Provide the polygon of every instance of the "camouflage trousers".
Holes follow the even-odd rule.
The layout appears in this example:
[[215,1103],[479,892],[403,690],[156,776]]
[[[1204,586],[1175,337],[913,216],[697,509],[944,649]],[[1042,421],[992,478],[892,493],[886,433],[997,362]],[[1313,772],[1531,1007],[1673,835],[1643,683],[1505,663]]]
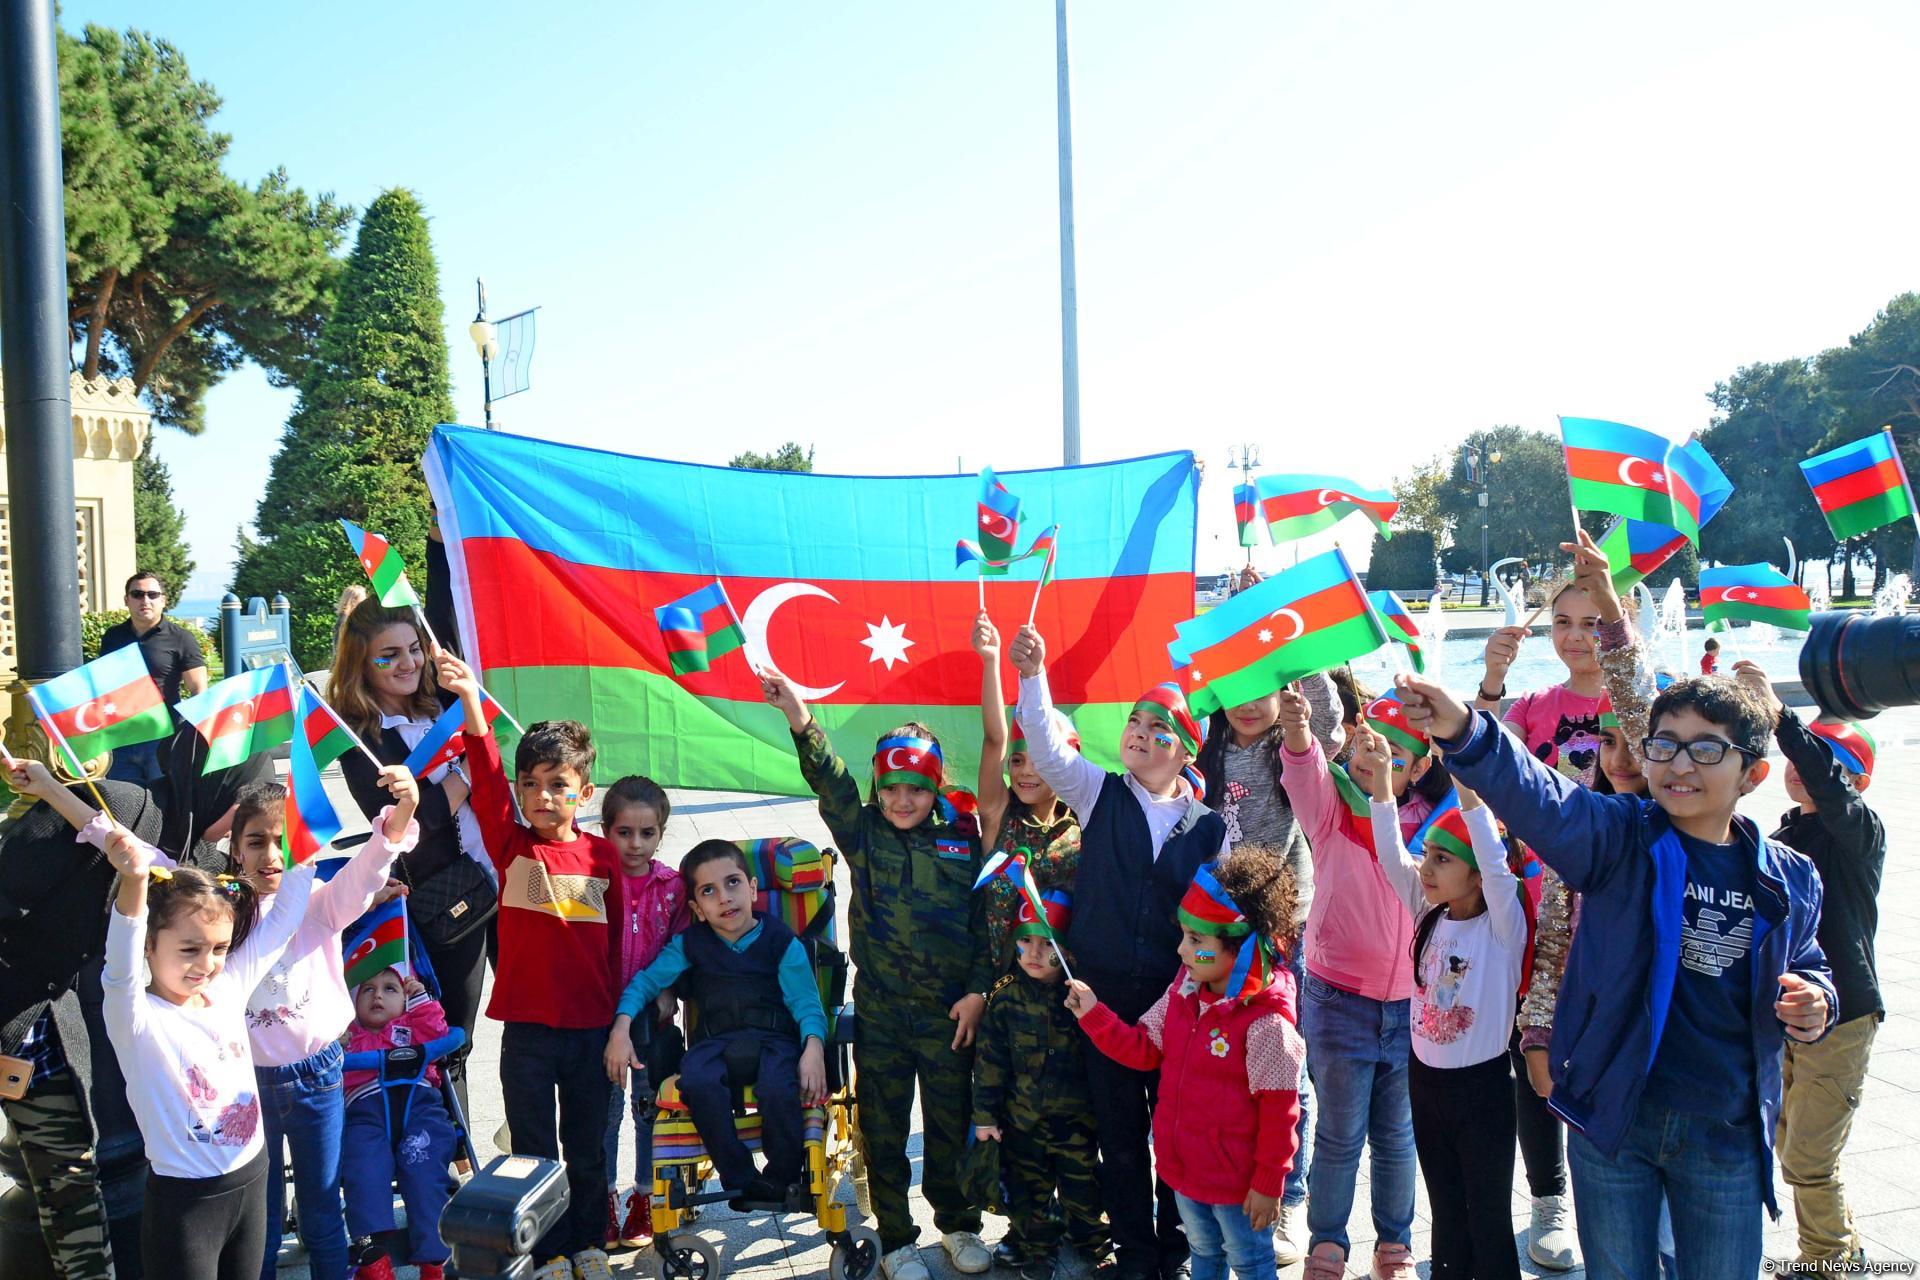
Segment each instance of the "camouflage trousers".
[[42,1234],[54,1262],[56,1273],[70,1280],[112,1280],[114,1273],[105,1206],[96,1176],[91,1128],[81,1108],[72,1075],[62,1070],[33,1087],[24,1098],[0,1103],[17,1137],[36,1205]]
[[1063,1238],[1092,1259],[1105,1255],[1108,1240],[1097,1176],[1097,1143],[1092,1113],[1070,1111],[1038,1117],[1034,1123],[1019,1127],[1002,1125],[1001,1173],[1008,1201],[1009,1227],[1006,1239],[1011,1249],[1024,1258],[1040,1259],[1051,1256]]
[[858,997],[854,1052],[861,1151],[867,1168],[870,1199],[885,1253],[916,1243],[919,1233],[908,1204],[913,1170],[907,1151],[917,1081],[925,1133],[921,1184],[940,1232],[979,1232],[982,1217],[959,1186],[971,1108],[972,1049],[952,1050],[955,1026],[944,1009],[928,1001],[894,1002]]

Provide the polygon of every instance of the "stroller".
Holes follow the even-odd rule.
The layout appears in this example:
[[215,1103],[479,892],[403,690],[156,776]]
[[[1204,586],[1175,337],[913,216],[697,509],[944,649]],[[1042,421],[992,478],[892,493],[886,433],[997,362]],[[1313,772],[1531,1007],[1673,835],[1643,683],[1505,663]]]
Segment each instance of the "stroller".
[[[761,892],[755,908],[788,924],[807,952],[819,985],[829,1027],[826,1058],[827,1102],[803,1109],[804,1182],[785,1203],[747,1204],[749,1212],[810,1213],[835,1246],[829,1267],[832,1280],[866,1280],[878,1270],[881,1243],[874,1230],[847,1222],[847,1211],[836,1195],[843,1177],[860,1180],[864,1173],[856,1139],[851,1057],[853,1010],[842,1005],[849,963],[835,941],[832,849],[821,850],[797,838],[739,841]],[[652,1218],[656,1276],[661,1280],[720,1280],[724,1267],[713,1244],[688,1227],[703,1205],[733,1200],[734,1192],[702,1190],[715,1171],[678,1091],[677,1074],[657,1079],[657,1075],[674,1069],[664,1053],[649,1054],[650,1083],[656,1092],[652,1150]],[[760,1148],[760,1125],[751,1085],[735,1093],[735,1129],[750,1151]],[[697,1023],[699,1010],[689,1007],[686,1016]]]

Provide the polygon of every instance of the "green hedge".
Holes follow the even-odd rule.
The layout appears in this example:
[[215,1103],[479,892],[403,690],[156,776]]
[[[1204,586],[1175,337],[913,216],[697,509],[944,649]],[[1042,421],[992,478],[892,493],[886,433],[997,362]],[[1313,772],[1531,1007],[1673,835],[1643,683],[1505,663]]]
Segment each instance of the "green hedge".
[[[129,614],[125,609],[83,614],[81,618],[83,661],[90,661],[98,656],[105,631],[111,627],[128,620]],[[173,617],[172,621],[184,628],[198,640],[207,663],[210,680],[218,680],[224,677],[223,661],[216,642],[196,620]]]

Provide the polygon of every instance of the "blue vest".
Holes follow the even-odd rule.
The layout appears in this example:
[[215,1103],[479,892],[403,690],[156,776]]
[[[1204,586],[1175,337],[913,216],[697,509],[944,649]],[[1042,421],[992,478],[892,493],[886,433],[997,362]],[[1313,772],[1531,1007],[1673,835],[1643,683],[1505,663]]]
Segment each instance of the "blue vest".
[[1146,814],[1121,774],[1109,774],[1082,828],[1081,851],[1073,889],[1074,911],[1065,937],[1077,972],[1109,1007],[1128,1021],[1136,1020],[1162,995],[1178,970],[1181,932],[1174,913],[1198,868],[1216,858],[1225,837],[1224,818],[1193,799],[1155,858]]
[[779,983],[779,969],[794,935],[781,921],[756,912],[761,931],[744,951],[734,951],[705,922],[694,921],[681,937],[688,968],[677,984],[698,1015],[694,1020],[693,1042],[737,1031],[751,1030],[798,1039],[798,1026],[788,1010]]

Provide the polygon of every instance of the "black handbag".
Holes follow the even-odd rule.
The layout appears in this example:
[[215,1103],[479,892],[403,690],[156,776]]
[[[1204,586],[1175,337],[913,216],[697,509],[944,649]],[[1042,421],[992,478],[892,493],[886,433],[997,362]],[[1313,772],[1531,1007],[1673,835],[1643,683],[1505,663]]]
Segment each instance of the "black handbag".
[[440,871],[423,881],[414,884],[406,872],[404,859],[400,860],[401,878],[408,882],[407,913],[428,943],[437,948],[449,947],[465,938],[499,912],[498,891],[483,869],[471,858],[462,854]]

